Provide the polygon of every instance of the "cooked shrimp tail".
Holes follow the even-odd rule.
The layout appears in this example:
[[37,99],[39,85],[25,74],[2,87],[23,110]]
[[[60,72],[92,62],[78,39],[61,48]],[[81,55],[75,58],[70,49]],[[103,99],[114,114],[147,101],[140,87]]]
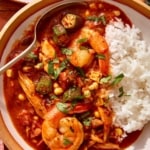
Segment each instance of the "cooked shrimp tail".
[[78,150],[78,149],[82,143],[84,138],[84,134],[82,124],[74,117],[65,117],[65,114],[64,114],[57,109],[56,105],[53,106],[53,107],[45,117],[45,119],[42,125],[42,137],[44,141],[48,146],[51,150]]
[[32,80],[28,79],[30,78],[26,76],[26,75],[19,71],[19,73],[18,71],[19,76],[18,80],[21,86],[27,97],[27,98],[31,104],[34,108],[36,112],[39,116],[43,118],[44,114],[46,114],[47,111],[45,107],[42,103],[42,99],[38,96],[35,94],[35,86]]
[[[85,26],[86,27],[83,27],[79,33],[79,35],[74,39],[73,40],[70,45],[69,48],[70,49],[73,51],[71,56],[69,56],[69,59],[72,65],[73,65],[76,67],[87,67],[92,63],[94,56],[95,52],[98,55],[103,55],[103,59],[98,59],[100,71],[104,76],[108,75],[109,69],[109,56],[108,45],[105,39],[99,32],[95,30]],[[85,43],[90,45],[91,48],[87,49],[89,48],[85,46],[82,46],[82,42],[81,43],[78,41],[82,41],[83,40],[83,44],[85,39]]]

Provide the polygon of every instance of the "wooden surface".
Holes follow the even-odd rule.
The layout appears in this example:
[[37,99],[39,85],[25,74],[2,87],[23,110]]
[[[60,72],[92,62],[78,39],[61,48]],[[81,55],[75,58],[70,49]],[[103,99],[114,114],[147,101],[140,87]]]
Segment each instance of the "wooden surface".
[[[2,29],[5,24],[18,10],[22,8],[25,4],[18,3],[12,2],[8,0],[0,0],[0,30]],[[4,143],[7,145],[12,145],[11,143],[14,143],[10,137],[10,139],[6,139],[5,137],[9,137],[8,135],[9,133],[4,130],[2,130],[0,129],[0,137],[3,137],[4,142],[5,141]],[[6,150],[10,149],[5,146],[1,145],[2,144],[0,140],[0,150]],[[2,127],[5,125],[1,122],[3,122],[0,117],[0,128],[4,128]],[[9,141],[9,144],[8,143]]]
[[0,31],[2,28],[12,15],[18,11],[18,10],[24,6],[24,4],[12,2],[8,0],[0,0]]

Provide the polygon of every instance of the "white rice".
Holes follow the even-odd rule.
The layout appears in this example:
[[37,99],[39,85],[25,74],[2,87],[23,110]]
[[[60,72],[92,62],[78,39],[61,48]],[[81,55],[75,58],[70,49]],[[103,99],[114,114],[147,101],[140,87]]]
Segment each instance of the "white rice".
[[[150,47],[148,48],[145,41],[141,39],[141,33],[139,29],[135,27],[131,27],[128,25],[124,25],[120,20],[114,21],[116,22],[111,22],[106,28],[106,32],[105,36],[110,48],[111,56],[111,64],[113,76],[117,76],[121,73],[123,73],[125,77],[123,79],[115,89],[111,91],[110,96],[110,100],[112,104],[112,107],[115,113],[114,124],[121,127],[128,133],[132,132],[136,130],[141,130],[144,126],[144,125],[150,121],[150,59]],[[119,87],[123,87],[123,88],[127,96],[118,97],[119,93]]]

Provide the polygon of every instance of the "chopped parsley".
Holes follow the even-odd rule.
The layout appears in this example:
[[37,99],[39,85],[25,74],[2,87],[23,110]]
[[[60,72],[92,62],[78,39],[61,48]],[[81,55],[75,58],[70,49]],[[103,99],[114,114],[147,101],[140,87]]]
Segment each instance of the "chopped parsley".
[[[67,60],[65,60],[61,62],[59,67],[57,68],[55,70],[54,65],[56,62],[53,60],[53,61],[49,61],[49,63],[48,63],[48,74],[53,76],[54,79],[56,80],[61,72],[67,67],[67,64],[68,63]],[[58,62],[57,63],[58,63]]]

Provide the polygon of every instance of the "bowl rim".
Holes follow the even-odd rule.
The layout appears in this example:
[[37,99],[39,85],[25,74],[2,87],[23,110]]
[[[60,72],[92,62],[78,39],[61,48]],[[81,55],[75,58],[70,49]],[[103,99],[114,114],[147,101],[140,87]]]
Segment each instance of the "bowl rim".
[[[13,15],[5,25],[0,32],[0,43],[4,43],[6,44],[2,44],[0,48],[0,58],[2,57],[3,49],[5,49],[5,47],[7,43],[7,41],[11,35],[22,22],[30,16],[41,9],[42,9],[54,3],[56,3],[62,1],[66,1],[64,0],[54,0],[48,1],[36,0],[26,5]],[[15,149],[14,148],[18,150],[22,150],[22,147],[17,143],[13,137],[9,132],[6,126],[2,117],[1,112],[0,113],[0,124],[1,128],[0,133],[0,138],[3,140],[7,147],[11,150]],[[129,0],[131,1],[123,0],[112,0],[128,6],[140,13],[144,16],[148,18],[150,18],[150,7],[139,0]],[[20,14],[23,17],[19,18]]]

